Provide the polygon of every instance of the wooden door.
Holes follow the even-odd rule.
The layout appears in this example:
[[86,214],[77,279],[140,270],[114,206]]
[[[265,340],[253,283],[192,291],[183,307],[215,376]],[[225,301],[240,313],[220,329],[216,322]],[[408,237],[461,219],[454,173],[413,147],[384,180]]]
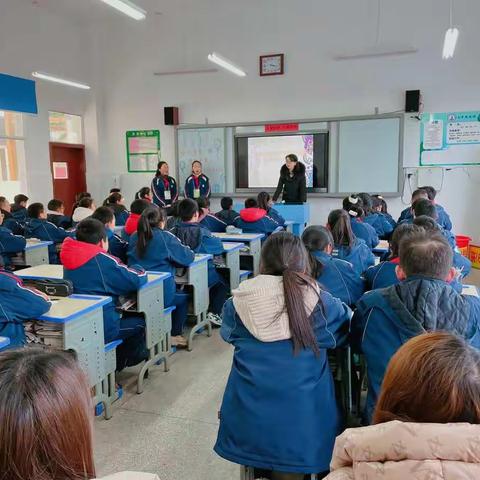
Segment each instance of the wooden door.
[[87,191],[86,175],[85,149],[84,145],[76,145],[50,142],[50,162],[52,177],[54,198],[64,201],[65,207],[65,211],[67,215],[71,214],[76,194]]

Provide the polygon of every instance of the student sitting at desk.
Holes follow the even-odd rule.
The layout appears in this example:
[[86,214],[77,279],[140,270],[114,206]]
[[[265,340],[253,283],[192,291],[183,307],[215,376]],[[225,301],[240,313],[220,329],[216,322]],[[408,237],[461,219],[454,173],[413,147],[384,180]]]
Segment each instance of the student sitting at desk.
[[268,216],[274,220],[279,225],[283,227],[285,226],[285,220],[278,212],[273,206],[274,204],[269,193],[267,192],[260,192],[257,197],[258,207],[266,211]]
[[393,231],[393,227],[379,212],[381,209],[381,204],[378,199],[373,200],[370,194],[366,193],[359,193],[358,196],[362,201],[362,206],[365,215],[363,219],[364,223],[370,224],[375,230],[378,235],[381,239],[387,239]]
[[150,187],[142,187],[135,195],[135,200],[144,200],[148,202],[148,203],[152,203],[153,201],[153,195],[152,191]]
[[2,263],[8,268],[11,264],[11,258],[17,254],[24,251],[26,244],[26,239],[22,236],[18,235],[14,235],[11,230],[7,228],[2,225],[4,219],[3,215],[0,211],[0,266]]
[[313,276],[325,290],[348,305],[354,305],[364,292],[365,288],[364,282],[351,263],[340,259],[332,257],[334,242],[331,232],[326,228],[322,226],[310,226],[302,233],[302,239],[309,254],[311,267]]
[[365,354],[367,366],[367,376],[369,384],[367,400],[367,416],[370,421],[388,362],[398,348],[410,338],[427,331],[442,330],[454,333],[465,339],[476,348],[480,348],[480,299],[472,296],[464,296],[456,292],[449,283],[456,275],[452,262],[452,251],[443,235],[427,233],[423,229],[416,236],[403,240],[400,244],[400,262],[398,269],[400,284],[366,293],[357,303],[357,308],[352,320],[352,343]]
[[370,249],[372,249],[377,246],[379,242],[379,238],[377,233],[373,227],[367,223],[363,222],[364,213],[361,200],[357,195],[351,195],[343,199],[342,206],[344,210],[348,213],[350,219],[351,229],[356,237],[363,240]]
[[0,213],[3,214],[3,226],[7,228],[16,235],[24,235],[24,227],[17,222],[11,213],[11,206],[6,197],[0,196]]
[[172,276],[164,282],[164,304],[166,308],[175,304],[176,308],[172,314],[172,344],[176,346],[187,346],[187,342],[182,335],[188,312],[188,295],[176,291],[175,276],[177,267],[188,267],[194,260],[195,256],[193,251],[187,246],[183,245],[177,237],[164,229],[166,221],[166,211],[155,206],[149,206],[142,214],[138,224],[138,231],[131,236],[128,251],[128,263],[141,265],[147,271],[169,272]]
[[4,336],[10,338],[10,347],[16,347],[26,344],[26,339],[23,324],[25,321],[37,318],[45,313],[50,309],[51,305],[49,298],[38,290],[24,286],[21,279],[10,273],[8,273],[0,268],[0,336]]
[[[189,246],[195,253],[199,253],[215,255],[220,255],[225,252],[221,240],[213,236],[210,231],[198,223],[199,215],[198,203],[190,199],[183,199],[178,206],[178,214],[181,220],[171,231],[185,245]],[[209,298],[210,298],[208,319],[213,323],[217,325],[221,325],[221,320],[220,315],[227,296],[228,289],[224,279],[217,271],[212,260],[208,261],[208,276]]]
[[388,210],[388,206],[385,200],[382,196],[377,194],[372,196],[372,199],[374,203],[374,210],[385,218],[392,227],[394,229],[396,228],[397,224],[397,223],[389,213]]
[[351,263],[358,274],[362,274],[367,268],[375,264],[375,258],[369,247],[365,243],[362,239],[357,238],[353,233],[349,216],[345,210],[338,209],[331,212],[328,217],[328,223],[327,227],[331,231],[334,242],[334,248],[332,252],[333,257],[342,259]]
[[65,209],[63,201],[57,199],[53,199],[48,202],[47,207],[47,220],[52,223],[58,227],[65,229],[71,228],[72,224],[72,218],[65,216]]
[[28,238],[36,238],[45,241],[50,241],[54,243],[48,246],[49,258],[49,264],[58,264],[57,245],[61,244],[65,238],[75,235],[74,233],[70,233],[63,229],[58,227],[47,220],[47,216],[43,204],[39,203],[32,203],[28,208],[28,219],[25,230],[25,236]]
[[[50,351],[37,348],[15,350],[0,353],[0,423],[2,427],[0,434],[0,470],[2,478],[6,480],[85,480],[96,478],[93,454],[92,407],[91,392],[85,375],[72,353],[59,351]],[[131,472],[132,476],[125,477],[121,474],[109,476],[108,480],[159,480],[156,475]]]
[[227,224],[215,216],[211,214],[210,209],[210,200],[207,198],[201,197],[196,200],[199,207],[200,219],[199,223],[206,228],[212,232],[217,232],[222,233],[226,231]]
[[108,207],[103,206],[97,208],[91,217],[100,221],[104,225],[108,241],[108,253],[116,257],[126,264],[127,261],[127,255],[128,243],[115,234],[114,230],[115,228],[115,217],[113,211]]
[[125,227],[122,232],[122,237],[128,241],[129,237],[134,234],[137,230],[139,220],[144,210],[148,208],[152,203],[144,199],[136,199],[131,203],[130,210],[130,214],[125,224]]
[[29,198],[23,194],[19,194],[14,197],[14,202],[11,206],[11,212],[14,219],[22,225],[27,221],[27,207]]
[[79,202],[77,207],[76,207],[72,216],[73,224],[75,226],[81,221],[85,219],[90,217],[96,209],[95,201],[90,197],[83,197]]
[[240,216],[235,221],[235,227],[240,228],[245,233],[262,233],[267,236],[276,231],[284,229],[272,218],[268,216],[266,211],[258,207],[257,199],[253,198],[247,198],[245,201],[245,208],[240,211]]
[[221,206],[222,210],[216,213],[215,216],[227,224],[227,226],[234,225],[235,218],[239,217],[239,213],[233,210],[233,199],[230,197],[223,197],[221,200]]
[[427,192],[428,198],[435,206],[438,216],[438,222],[442,228],[451,231],[452,229],[452,223],[450,217],[444,208],[440,205],[435,202],[437,192],[435,188],[431,186],[423,186],[419,188]]
[[72,281],[75,293],[81,294],[109,296],[113,298],[113,302],[103,307],[104,317],[104,328],[105,344],[117,339],[122,339],[123,343],[117,348],[117,369],[120,370],[128,366],[133,366],[146,359],[148,355],[145,346],[145,323],[142,317],[121,315],[117,310],[120,296],[126,296],[134,294],[139,288],[147,282],[147,274],[143,271],[127,267],[119,260],[108,253],[108,241],[103,223],[95,219],[89,218],[79,223],[76,232],[76,240],[68,238],[64,241],[60,255],[61,260],[64,267],[64,279]]
[[269,237],[262,248],[261,273],[255,278],[244,281],[225,305],[221,333],[223,339],[234,346],[234,358],[220,413],[220,425],[215,449],[216,453],[229,461],[261,469],[273,470],[273,479],[304,479],[304,474],[328,471],[334,442],[341,426],[333,382],[326,351],[346,344],[351,312],[347,306],[321,289],[318,284],[310,275],[308,255],[300,239],[290,233],[282,232]]
[[103,206],[109,207],[114,212],[116,225],[120,226],[124,226],[128,218],[129,214],[127,209],[124,204],[124,199],[120,192],[112,192],[104,202]]

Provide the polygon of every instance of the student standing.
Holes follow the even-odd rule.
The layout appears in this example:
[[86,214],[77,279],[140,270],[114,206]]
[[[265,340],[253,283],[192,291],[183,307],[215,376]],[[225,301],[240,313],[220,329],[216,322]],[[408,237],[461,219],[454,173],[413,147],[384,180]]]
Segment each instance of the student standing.
[[[2,352],[0,356],[0,445],[0,470],[3,480],[84,480],[96,478],[93,454],[92,407],[91,391],[86,377],[71,352],[52,351],[36,348],[18,350]],[[157,476],[144,473],[135,473],[131,478],[137,480],[158,480]],[[109,480],[126,479],[121,474],[109,476]]]
[[194,253],[189,247],[182,244],[176,236],[165,230],[166,219],[165,210],[152,206],[144,210],[140,218],[137,232],[132,235],[130,239],[128,253],[129,265],[138,264],[148,271],[156,271],[167,272],[172,275],[164,282],[164,307],[177,306],[172,315],[172,344],[178,346],[187,346],[187,341],[182,337],[188,311],[188,294],[177,292],[175,281],[176,267],[187,267],[193,262],[195,257]]
[[313,276],[325,290],[348,305],[353,306],[365,291],[365,285],[363,280],[360,275],[356,272],[352,264],[346,261],[331,256],[334,246],[334,241],[331,232],[326,228],[322,226],[310,226],[302,233],[302,240],[310,256],[310,263]]
[[358,196],[353,194],[343,199],[342,205],[343,209],[347,212],[350,218],[350,222],[352,231],[356,237],[363,240],[370,249],[372,249],[378,245],[379,241],[379,237],[375,229],[370,224],[363,222],[364,214],[361,200]]
[[287,204],[298,204],[305,203],[307,198],[306,179],[306,169],[304,164],[298,160],[298,157],[294,154],[288,154],[285,159],[285,163],[281,168],[277,187],[273,197],[275,203],[281,194],[283,202]]
[[169,175],[169,167],[168,163],[164,161],[159,161],[156,174],[152,182],[151,187],[153,195],[153,202],[160,207],[164,208],[172,206],[178,200],[178,191],[177,184],[174,178]]
[[326,292],[322,291],[310,274],[308,255],[300,239],[289,233],[282,232],[269,237],[262,248],[261,273],[257,277],[243,282],[225,305],[221,333],[223,339],[234,346],[234,358],[220,413],[220,425],[215,449],[216,453],[229,461],[262,469],[273,470],[273,479],[303,479],[304,474],[328,471],[334,439],[341,425],[336,402],[334,386],[325,350],[335,348],[345,343],[349,327],[350,309]]
[[209,198],[211,194],[211,190],[209,178],[202,172],[202,163],[197,160],[193,161],[191,166],[192,172],[190,176],[186,179],[184,188],[184,192],[185,198],[196,199],[201,198],[199,197]]
[[268,192],[260,192],[257,197],[258,207],[266,211],[268,216],[274,220],[279,225],[283,227],[285,226],[285,220],[278,212],[273,206],[274,204]]
[[480,472],[480,461],[476,444],[480,436],[480,356],[477,350],[469,346],[463,339],[445,332],[433,332],[420,335],[406,342],[392,358],[387,369],[373,419],[375,425],[346,430],[336,441],[331,467],[332,472],[325,480],[355,479],[366,478],[370,480],[409,479],[469,480],[479,478]]
[[377,400],[387,365],[394,353],[410,338],[427,331],[444,330],[459,335],[475,347],[480,349],[480,299],[472,296],[464,296],[456,292],[449,283],[455,276],[456,272],[452,265],[452,250],[442,235],[428,233],[423,230],[413,237],[403,240],[400,244],[398,273],[400,284],[366,293],[357,303],[357,309],[352,320],[352,340],[354,345],[364,353],[367,365],[368,390],[367,403],[367,417],[370,421]]
[[370,249],[363,240],[359,239],[353,234],[349,217],[346,211],[338,209],[331,212],[328,218],[328,227],[332,234],[334,242],[334,248],[332,252],[333,257],[342,259],[351,263],[358,274],[362,274],[366,269],[375,264],[375,258]]

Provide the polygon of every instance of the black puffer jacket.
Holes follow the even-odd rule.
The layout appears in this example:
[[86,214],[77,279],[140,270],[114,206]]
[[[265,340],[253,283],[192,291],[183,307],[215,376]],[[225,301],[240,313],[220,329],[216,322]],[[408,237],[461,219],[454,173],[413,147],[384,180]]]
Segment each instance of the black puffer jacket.
[[276,201],[282,193],[282,198],[285,203],[302,203],[306,202],[306,177],[305,173],[306,169],[304,164],[298,161],[293,171],[293,175],[291,175],[286,165],[283,165],[280,171],[280,177],[278,183],[277,188],[273,197],[273,201]]

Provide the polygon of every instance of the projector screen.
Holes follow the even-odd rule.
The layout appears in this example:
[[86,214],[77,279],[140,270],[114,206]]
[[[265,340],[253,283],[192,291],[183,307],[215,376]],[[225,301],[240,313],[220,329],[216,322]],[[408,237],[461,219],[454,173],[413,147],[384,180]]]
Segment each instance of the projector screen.
[[278,135],[243,137],[236,137],[236,184],[237,188],[271,189],[277,186],[281,167],[285,164],[285,157],[289,154],[295,154],[306,167],[307,188],[311,189],[326,188],[328,177],[328,133],[311,133],[313,134]]
[[276,187],[279,176],[279,169],[286,155],[291,153],[296,155],[300,161],[306,165],[307,187],[313,187],[313,135],[284,135],[286,136],[268,137],[252,137],[248,138],[248,183],[250,188]]

